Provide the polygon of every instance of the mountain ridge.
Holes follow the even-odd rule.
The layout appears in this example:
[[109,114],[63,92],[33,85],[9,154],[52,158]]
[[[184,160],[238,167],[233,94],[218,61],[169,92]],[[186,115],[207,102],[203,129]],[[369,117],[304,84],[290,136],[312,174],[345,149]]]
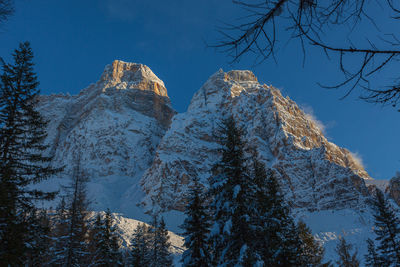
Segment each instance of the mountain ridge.
[[[47,152],[53,156],[53,165],[58,166],[67,165],[60,177],[40,186],[50,189],[58,189],[68,182],[78,155],[81,160],[81,165],[89,179],[88,188],[89,197],[94,200],[92,208],[98,211],[109,209],[126,217],[150,223],[149,212],[163,213],[170,230],[179,231],[191,178],[197,175],[206,188],[208,178],[212,175],[211,168],[220,159],[217,135],[218,124],[229,115],[233,115],[237,123],[246,130],[244,138],[248,144],[247,154],[251,148],[256,151],[260,161],[276,171],[283,191],[296,219],[304,220],[311,228],[315,236],[326,245],[328,258],[333,258],[335,239],[344,234],[359,245],[361,251],[365,251],[364,239],[371,237],[373,220],[367,202],[371,195],[364,181],[374,181],[346,148],[339,147],[327,140],[316,122],[288,97],[283,97],[278,89],[258,82],[257,77],[249,70],[236,70],[225,72],[221,69],[212,75],[194,95],[186,112],[176,113],[173,109],[164,84],[146,65],[116,61],[107,66],[99,80],[74,96],[64,95],[40,96],[38,109],[49,120],[47,144],[52,148]],[[325,221],[321,226],[318,220]]]

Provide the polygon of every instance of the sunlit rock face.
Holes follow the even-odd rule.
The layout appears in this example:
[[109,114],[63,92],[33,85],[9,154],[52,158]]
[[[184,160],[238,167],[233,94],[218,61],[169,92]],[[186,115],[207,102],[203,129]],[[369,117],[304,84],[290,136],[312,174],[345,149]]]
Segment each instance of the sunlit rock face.
[[[72,170],[78,163],[90,182],[89,190],[94,203],[93,208],[100,210],[111,208],[118,212],[125,211],[129,213],[130,207],[123,208],[132,198],[140,197],[141,191],[138,187],[140,177],[152,163],[157,145],[168,127],[175,112],[172,108],[163,82],[146,65],[116,61],[106,67],[99,81],[90,85],[76,96],[60,95],[40,96],[39,109],[50,122],[48,128],[49,135],[46,141],[50,146],[49,152],[53,159],[53,164],[57,166],[65,165],[65,169],[59,176],[66,178],[72,176]],[[137,191],[134,195],[130,190]]]
[[364,197],[369,194],[362,178],[369,179],[368,174],[348,150],[337,146],[326,139],[316,123],[291,100],[282,96],[279,90],[259,83],[251,71],[236,71],[224,72],[220,70],[211,77],[194,96],[187,111],[174,117],[170,127],[163,137],[157,149],[153,163],[143,176],[141,182],[147,195],[143,202],[148,209],[153,208],[155,202],[163,210],[183,210],[191,178],[197,175],[207,187],[207,179],[212,175],[211,168],[220,158],[217,138],[219,123],[231,113],[237,122],[246,132],[244,138],[248,147],[257,150],[260,159],[268,166],[276,170],[287,199],[296,210],[306,210],[310,211],[334,209],[353,208],[359,209],[365,207]]

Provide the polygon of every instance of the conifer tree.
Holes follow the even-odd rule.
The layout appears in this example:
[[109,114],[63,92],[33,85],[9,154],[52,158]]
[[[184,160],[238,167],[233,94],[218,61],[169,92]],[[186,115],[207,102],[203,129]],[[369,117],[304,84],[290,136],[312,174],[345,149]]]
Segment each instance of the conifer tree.
[[159,222],[157,214],[153,216],[153,227],[150,228],[151,240],[151,246],[150,259],[149,257],[151,267],[165,266],[166,267],[172,266],[172,258],[170,252],[169,253],[170,245],[169,238],[164,219],[162,217]]
[[149,228],[144,223],[138,225],[133,234],[131,241],[131,248],[130,246],[131,254],[131,263],[133,267],[148,266],[150,265],[150,245],[151,241]]
[[303,246],[294,220],[290,213],[290,209],[286,203],[275,175],[274,171],[269,171],[266,183],[267,190],[266,207],[267,212],[265,216],[267,219],[265,228],[264,239],[268,242],[266,251],[263,255],[264,263],[268,266],[292,266],[301,265],[303,251],[302,250]]
[[188,249],[183,253],[182,260],[183,266],[192,267],[208,267],[211,263],[208,240],[209,229],[211,225],[208,210],[206,206],[206,199],[201,187],[200,186],[199,178],[195,177],[193,180],[193,185],[189,193],[188,204],[185,211],[186,219],[181,227],[186,231],[183,234],[185,241],[184,246]]
[[392,207],[385,198],[384,194],[378,189],[376,192],[376,196],[373,202],[373,207],[375,212],[374,216],[375,220],[375,226],[374,231],[377,236],[376,239],[379,243],[377,247],[377,251],[380,255],[382,260],[382,264],[386,266],[395,265],[400,267],[400,222],[394,212]]
[[77,266],[85,261],[88,255],[87,239],[88,223],[88,201],[86,195],[86,186],[87,178],[83,174],[80,168],[80,158],[76,162],[73,178],[70,189],[71,191],[69,196],[70,200],[70,205],[68,211],[69,222],[68,229],[67,243],[66,266]]
[[68,235],[69,223],[68,210],[67,212],[65,199],[66,198],[62,197],[57,207],[53,220],[53,225],[51,235],[52,240],[51,253],[53,256],[50,262],[53,266],[63,266],[65,261],[66,249],[66,243]]
[[381,267],[385,266],[384,263],[376,251],[374,241],[368,238],[367,241],[368,252],[365,256],[365,260],[366,264],[367,267]]
[[76,161],[71,182],[67,189],[67,202],[62,199],[58,209],[54,227],[54,235],[53,239],[55,240],[54,251],[54,258],[52,261],[53,266],[73,266],[88,265],[89,254],[88,239],[88,230],[89,214],[87,210],[89,203],[86,194],[86,185],[87,179],[80,168],[80,161],[79,157]]
[[307,266],[311,267],[323,266],[324,249],[314,238],[310,230],[304,222],[300,221],[297,226],[299,235],[302,245],[301,250],[302,266]]
[[113,219],[111,214],[108,209],[103,220],[99,214],[98,214],[92,230],[93,232],[91,240],[89,245],[92,251],[92,258],[90,266],[122,266],[122,258],[121,254],[119,250],[119,246],[118,237],[115,232],[115,226],[113,226]]
[[267,236],[268,232],[269,210],[270,206],[268,201],[269,197],[269,190],[267,182],[268,177],[272,174],[270,169],[266,170],[265,166],[257,159],[257,155],[255,151],[253,151],[252,160],[252,174],[254,181],[256,190],[255,193],[255,204],[256,206],[255,210],[256,212],[254,220],[255,220],[255,231],[256,233],[253,240],[255,249],[257,256],[261,262],[265,264],[266,259],[268,254],[270,250],[270,245]]
[[42,143],[46,137],[46,122],[36,109],[37,97],[39,93],[37,77],[34,71],[33,54],[29,42],[20,43],[19,47],[13,54],[13,64],[8,64],[1,60],[2,68],[0,83],[0,189],[0,236],[0,262],[6,262],[12,265],[21,265],[25,260],[28,249],[29,228],[26,219],[34,208],[34,200],[49,200],[54,198],[55,192],[45,192],[35,189],[30,186],[44,180],[61,170],[48,166],[51,159],[43,154],[48,147]]
[[211,206],[213,215],[215,219],[210,236],[213,259],[212,260],[214,265],[229,266],[242,266],[247,265],[251,266],[257,262],[257,256],[252,248],[254,243],[255,229],[252,224],[254,222],[253,217],[256,212],[254,204],[255,196],[255,185],[253,181],[250,177],[245,163],[244,150],[244,144],[242,140],[243,130],[237,126],[232,116],[224,120],[220,128],[221,144],[221,151],[222,157],[221,161],[214,166],[215,176],[210,179],[210,194],[212,198]]
[[53,255],[51,250],[52,246],[51,237],[51,224],[50,219],[46,211],[44,210],[39,211],[35,209],[31,213],[28,217],[29,228],[29,236],[28,240],[29,248],[27,252],[28,257],[25,264],[28,266],[50,266],[50,260]]
[[337,244],[336,251],[339,257],[338,261],[335,262],[339,265],[337,266],[348,267],[359,267],[360,264],[358,259],[357,258],[357,254],[356,250],[353,255],[352,253],[351,255],[352,245],[347,243],[345,239],[342,237],[339,238],[339,243]]

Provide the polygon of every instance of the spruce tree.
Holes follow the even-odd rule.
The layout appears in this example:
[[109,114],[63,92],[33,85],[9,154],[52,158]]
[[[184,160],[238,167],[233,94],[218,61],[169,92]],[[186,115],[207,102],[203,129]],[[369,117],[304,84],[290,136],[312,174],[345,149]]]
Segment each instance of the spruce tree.
[[52,266],[63,266],[65,261],[66,249],[66,242],[68,237],[69,221],[68,212],[66,208],[66,203],[64,197],[62,197],[58,205],[53,219],[52,218],[53,223],[51,235],[52,241],[51,252],[53,256],[50,262]]
[[51,231],[51,222],[49,216],[45,210],[33,210],[31,214],[29,214],[28,219],[30,230],[29,229],[30,236],[28,239],[29,248],[27,253],[28,255],[27,260],[25,264],[28,266],[50,266],[50,259],[53,257],[51,249],[52,248]]
[[266,266],[294,266],[301,265],[303,251],[302,250],[303,247],[296,224],[290,212],[289,206],[286,203],[275,174],[273,171],[269,171],[266,183],[267,191],[267,197],[265,202],[267,212],[264,216],[266,219],[264,237],[267,243],[266,246],[266,250],[263,255],[263,259]]
[[69,222],[68,229],[67,243],[66,266],[77,266],[85,261],[88,255],[87,239],[88,225],[88,202],[86,194],[86,185],[87,179],[82,172],[80,168],[79,158],[76,163],[77,165],[75,168],[72,182],[70,188],[71,191],[69,196],[70,200],[70,205],[68,211]]
[[365,256],[365,260],[366,264],[367,267],[381,267],[385,266],[384,263],[376,251],[374,241],[368,238],[367,241],[368,252]]
[[324,249],[314,238],[310,230],[304,222],[300,221],[297,226],[300,239],[302,244],[301,251],[302,266],[307,266],[312,267],[323,266]]
[[97,215],[96,220],[91,231],[93,231],[89,246],[91,249],[92,259],[89,266],[122,266],[122,256],[119,250],[119,246],[118,237],[115,232],[115,226],[113,226],[113,219],[111,214],[108,209],[103,220],[99,214]]
[[352,254],[351,255],[352,245],[347,243],[345,239],[342,237],[339,238],[339,243],[337,244],[336,251],[339,257],[339,259],[335,262],[339,265],[337,266],[348,267],[359,267],[360,264],[358,259],[357,258],[357,253],[356,251]]
[[377,236],[376,239],[379,243],[377,247],[377,251],[380,255],[382,260],[382,264],[386,266],[395,265],[400,267],[400,222],[394,212],[392,207],[385,198],[384,194],[378,189],[376,192],[376,196],[373,202],[373,207],[375,212],[374,216],[375,220],[375,226],[374,231]]
[[88,245],[88,252],[90,256],[90,265],[88,266],[96,266],[97,262],[99,261],[98,256],[99,247],[102,247],[102,243],[103,239],[100,237],[102,237],[102,233],[103,227],[104,227],[102,218],[100,214],[101,213],[97,213],[95,218],[90,227],[89,231],[88,240],[89,240]]
[[54,258],[52,262],[53,266],[73,266],[88,265],[89,256],[88,237],[88,231],[89,215],[88,208],[89,202],[86,195],[86,185],[87,179],[80,168],[80,161],[78,157],[76,161],[70,185],[66,188],[67,194],[66,202],[63,198],[58,209],[54,227],[54,235],[53,239],[55,240],[54,250]]
[[266,170],[265,166],[257,159],[257,155],[255,151],[253,151],[252,160],[252,176],[254,180],[256,190],[255,193],[255,206],[256,204],[255,212],[255,231],[256,233],[253,240],[256,253],[258,258],[261,263],[265,264],[267,256],[270,250],[269,247],[270,245],[267,236],[268,232],[269,210],[270,206],[268,202],[269,196],[269,192],[267,180],[270,174],[271,170]]
[[57,173],[61,169],[56,169],[49,166],[51,158],[44,156],[44,152],[48,147],[42,143],[46,137],[46,127],[47,123],[36,109],[39,93],[37,77],[34,71],[33,54],[29,42],[20,43],[19,47],[13,54],[14,63],[8,64],[1,60],[2,72],[0,79],[0,189],[0,236],[0,262],[6,262],[12,265],[21,265],[25,261],[28,248],[29,229],[27,220],[34,207],[34,202],[38,200],[49,200],[54,198],[55,192],[44,192],[36,189],[32,189],[32,185],[42,181]]
[[133,267],[150,266],[150,248],[151,240],[150,233],[149,229],[147,225],[143,223],[138,225],[133,234],[131,241],[130,251],[131,251],[130,255],[131,261],[130,261]]
[[224,120],[220,128],[222,160],[213,167],[215,175],[210,180],[211,210],[215,220],[213,224],[210,236],[212,259],[214,265],[229,266],[253,266],[258,260],[258,256],[256,252],[253,248],[256,235],[256,230],[254,217],[256,213],[255,199],[256,197],[256,186],[253,179],[250,177],[244,154],[244,144],[242,140],[243,130],[238,127],[232,116]]
[[195,177],[193,180],[193,184],[189,193],[188,204],[185,211],[186,218],[181,228],[185,230],[183,234],[185,241],[184,246],[188,249],[183,253],[182,260],[183,266],[192,267],[208,267],[211,263],[208,240],[209,229],[211,225],[208,208],[206,206],[206,199],[199,182],[199,178]]
[[172,257],[170,251],[169,253],[170,245],[169,238],[164,219],[163,220],[163,216],[159,222],[157,214],[153,219],[153,226],[150,231],[151,235],[151,243],[150,262],[149,266],[154,267],[163,266],[167,267],[172,266]]

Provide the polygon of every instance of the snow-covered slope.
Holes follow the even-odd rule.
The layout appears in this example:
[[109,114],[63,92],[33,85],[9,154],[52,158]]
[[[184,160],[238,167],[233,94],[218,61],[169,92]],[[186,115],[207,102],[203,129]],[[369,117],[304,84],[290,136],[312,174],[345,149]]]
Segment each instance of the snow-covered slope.
[[[121,246],[127,248],[130,246],[133,233],[139,224],[142,224],[142,222],[134,219],[124,217],[117,213],[113,213],[111,214],[113,221],[113,226],[116,228],[116,232],[122,241]],[[174,233],[169,231],[168,233],[171,246],[170,251],[175,254],[181,254],[184,250],[184,241],[182,237]],[[97,214],[97,212],[92,212],[89,217],[89,220],[94,221]],[[99,212],[101,216],[105,216],[105,212]]]

